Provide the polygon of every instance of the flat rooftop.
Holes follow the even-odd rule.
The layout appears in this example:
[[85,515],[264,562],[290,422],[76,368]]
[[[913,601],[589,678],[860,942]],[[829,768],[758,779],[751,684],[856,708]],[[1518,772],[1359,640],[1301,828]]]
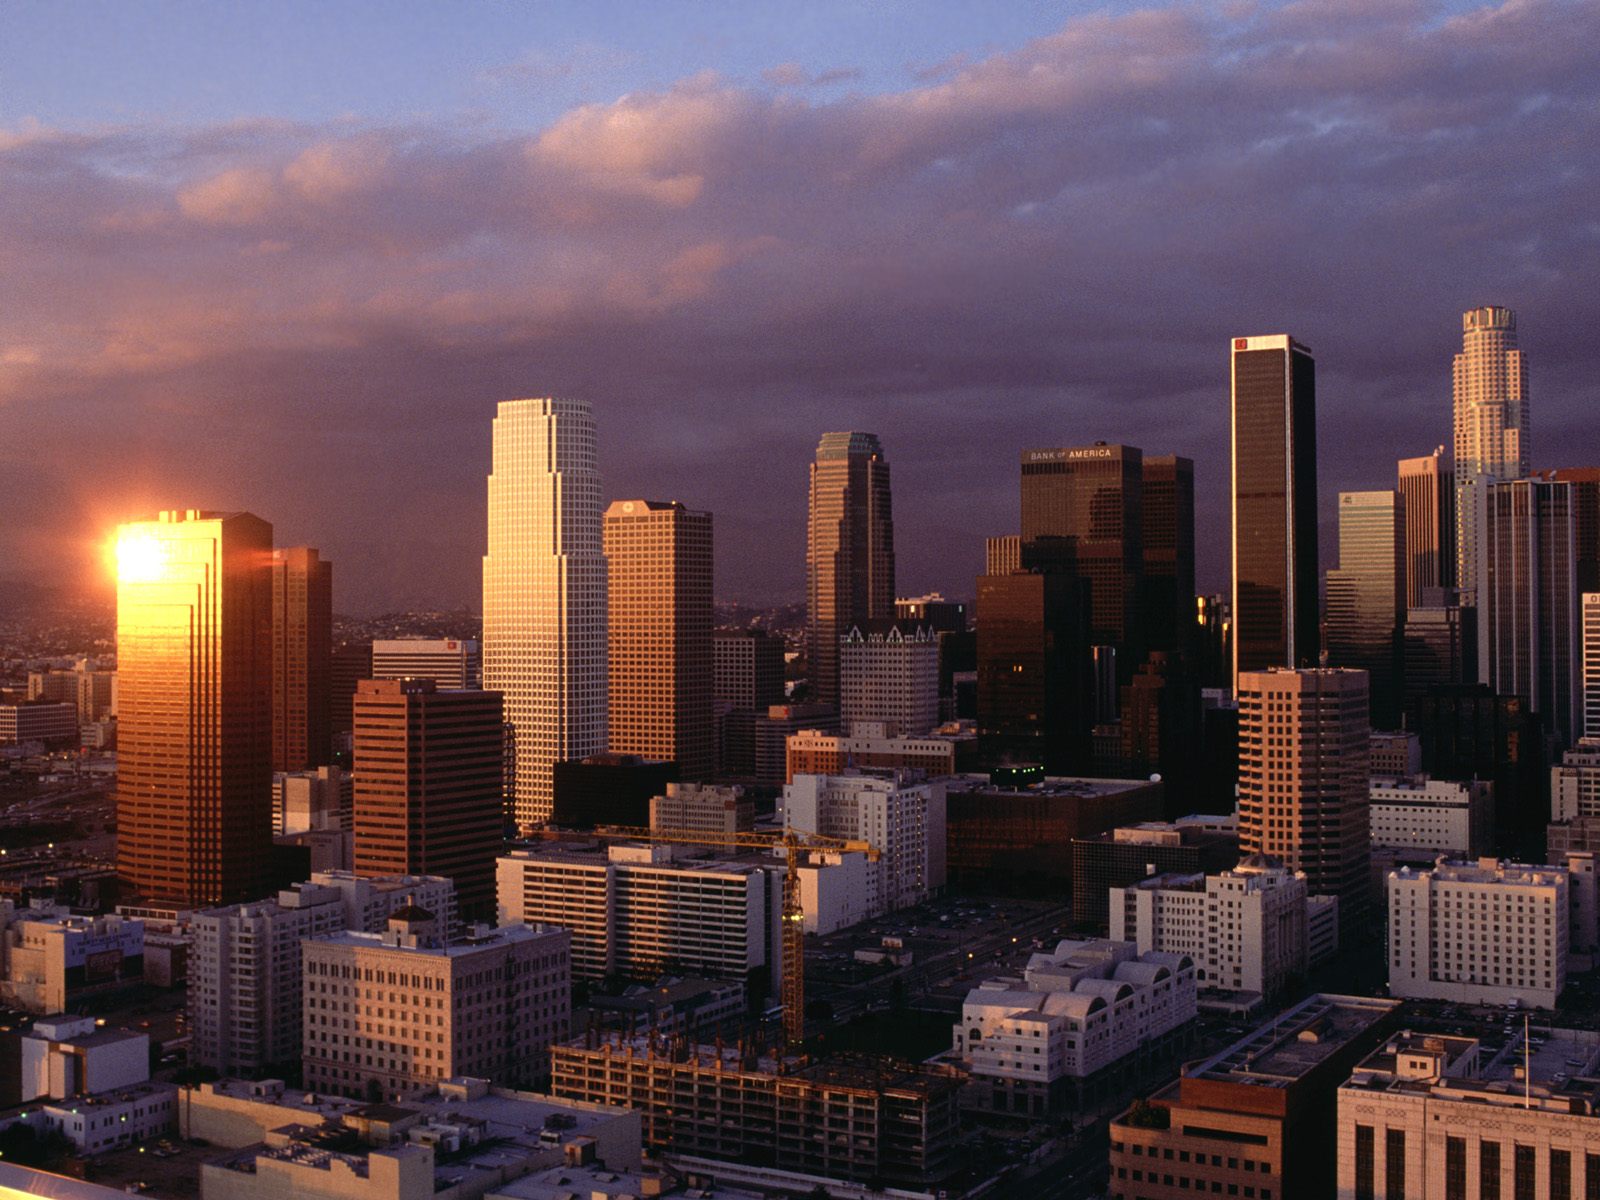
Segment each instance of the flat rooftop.
[[1151,780],[1066,777],[1047,777],[1035,784],[1022,786],[996,785],[986,773],[955,774],[946,778],[947,794],[977,794],[1024,797],[1030,796],[1099,797],[1156,786]]
[[339,934],[315,939],[314,945],[353,947],[376,951],[387,950],[399,954],[454,958],[467,956],[497,945],[532,941],[542,936],[559,932],[556,926],[533,925],[511,925],[495,928],[481,934],[470,934],[443,944],[420,946],[396,945],[385,940],[388,934],[346,930]]
[[1184,1077],[1276,1088],[1288,1087],[1400,1007],[1399,1001],[1365,997],[1319,994],[1306,999],[1203,1062],[1184,1070]]
[[[1439,1098],[1517,1107],[1524,1105],[1575,1115],[1600,1115],[1600,1032],[1546,1027],[1529,1029],[1526,1044],[1521,1028],[1491,1060],[1471,1055],[1480,1045],[1477,1038],[1404,1032],[1393,1037],[1358,1066],[1346,1087],[1365,1091],[1429,1093]],[[1448,1064],[1440,1077],[1404,1076],[1397,1061],[1403,1053],[1441,1053]],[[1526,1066],[1528,1080],[1525,1086],[1523,1075]]]
[[[614,858],[609,852],[612,847],[637,851],[651,848],[652,844],[645,840],[619,840],[609,844],[557,842],[536,846],[519,846],[500,858],[556,863],[598,870],[612,865],[667,871],[694,871],[707,873],[748,874],[763,867],[772,867],[765,854],[752,850],[742,854],[720,847],[661,845],[677,853],[656,863],[643,858]],[[762,862],[740,861],[752,855],[760,855]]]

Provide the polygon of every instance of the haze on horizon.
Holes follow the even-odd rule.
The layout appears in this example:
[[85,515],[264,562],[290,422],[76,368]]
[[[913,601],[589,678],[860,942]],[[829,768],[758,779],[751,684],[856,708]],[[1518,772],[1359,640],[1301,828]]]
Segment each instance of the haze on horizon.
[[719,597],[767,601],[801,595],[807,463],[823,430],[876,431],[892,463],[900,592],[970,596],[986,535],[1016,530],[1018,450],[1107,439],[1196,459],[1202,589],[1227,580],[1227,338],[1289,331],[1317,352],[1325,558],[1331,557],[1334,492],[1393,485],[1394,461],[1450,442],[1449,369],[1464,309],[1487,302],[1516,308],[1530,365],[1535,467],[1600,463],[1594,330],[1600,323],[1600,5],[1574,0],[1516,0],[1485,6],[1338,0],[1329,3],[1046,10],[1047,6],[668,6],[661,8],[483,5],[465,22],[431,6],[11,5],[0,50],[8,103],[0,122],[0,580],[91,581],[112,525],[163,508],[248,509],[274,523],[278,544],[315,544],[333,561],[340,611],[478,604],[491,424],[498,399],[573,394],[594,404],[607,498],[674,498],[715,513]]

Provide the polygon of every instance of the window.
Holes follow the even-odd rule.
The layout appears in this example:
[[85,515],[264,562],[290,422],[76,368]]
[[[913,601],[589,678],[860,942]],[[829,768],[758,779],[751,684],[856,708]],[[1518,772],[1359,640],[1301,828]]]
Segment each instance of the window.
[[1571,1154],[1569,1150],[1552,1148],[1549,1153],[1550,1182],[1548,1191],[1550,1200],[1572,1200],[1572,1173]]
[[1479,1200],[1501,1200],[1501,1148],[1498,1142],[1480,1141],[1479,1168],[1480,1183],[1479,1188]]
[[1374,1130],[1372,1126],[1358,1124],[1355,1128],[1355,1181],[1354,1188],[1356,1200],[1374,1200],[1375,1194]]
[[1464,1138],[1446,1137],[1445,1171],[1445,1200],[1466,1200],[1466,1143]]
[[1405,1131],[1401,1129],[1386,1129],[1385,1163],[1385,1197],[1401,1197],[1405,1195]]
[[1514,1148],[1514,1200],[1535,1200],[1536,1149],[1532,1146],[1518,1144]]

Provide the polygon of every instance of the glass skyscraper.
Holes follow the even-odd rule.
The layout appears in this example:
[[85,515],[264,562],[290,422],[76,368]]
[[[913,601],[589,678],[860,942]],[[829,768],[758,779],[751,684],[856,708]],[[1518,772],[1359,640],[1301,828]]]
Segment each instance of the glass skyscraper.
[[1406,505],[1398,491],[1341,492],[1338,510],[1339,568],[1327,572],[1327,645],[1329,666],[1363,669],[1369,673],[1372,723],[1378,729],[1398,728],[1401,714],[1400,637],[1404,614]]

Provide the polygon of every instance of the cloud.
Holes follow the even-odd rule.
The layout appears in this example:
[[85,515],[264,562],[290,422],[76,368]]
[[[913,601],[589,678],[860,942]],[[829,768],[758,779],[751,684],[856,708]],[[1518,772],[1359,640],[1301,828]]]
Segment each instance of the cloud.
[[859,68],[841,67],[826,69],[814,74],[797,62],[788,62],[769,68],[762,72],[762,80],[776,88],[825,87],[847,82],[853,82],[863,78]]
[[1317,348],[1325,493],[1392,484],[1394,459],[1449,440],[1449,364],[1461,309],[1486,301],[1516,306],[1533,365],[1535,458],[1541,467],[1600,461],[1591,331],[1600,320],[1600,231],[1592,202],[1600,186],[1600,7],[1531,0],[1455,14],[1390,0],[1346,0],[1210,13],[1184,6],[1080,18],[1014,52],[953,62],[891,94],[806,92],[824,78],[786,67],[754,89],[709,75],[571,110],[530,130],[257,121],[212,128],[0,131],[0,465],[20,501],[0,530],[0,575],[55,570],[39,546],[77,543],[79,523],[155,505],[253,508],[276,522],[280,540],[317,543],[337,561],[341,607],[475,600],[492,404],[505,397],[566,391],[596,403],[608,493],[676,497],[717,512],[721,592],[770,597],[800,590],[806,459],[825,428],[877,430],[894,464],[902,587],[970,593],[984,535],[1014,528],[1017,449],[1113,438],[1199,460],[1203,582],[1226,579],[1226,338],[1285,329]]

